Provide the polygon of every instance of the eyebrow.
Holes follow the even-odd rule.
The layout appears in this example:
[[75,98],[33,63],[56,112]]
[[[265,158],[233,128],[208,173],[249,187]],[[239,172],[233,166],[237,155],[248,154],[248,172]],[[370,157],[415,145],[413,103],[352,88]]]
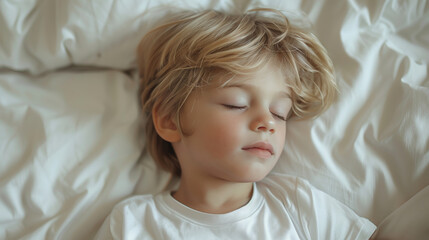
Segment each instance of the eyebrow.
[[[256,88],[251,85],[247,84],[242,84],[234,83],[230,84],[228,83],[221,87],[222,88],[229,88],[234,87],[241,88],[246,90],[251,89],[249,90],[253,90]],[[277,95],[283,98],[291,98],[291,94],[289,92],[285,91],[278,91],[278,93]]]

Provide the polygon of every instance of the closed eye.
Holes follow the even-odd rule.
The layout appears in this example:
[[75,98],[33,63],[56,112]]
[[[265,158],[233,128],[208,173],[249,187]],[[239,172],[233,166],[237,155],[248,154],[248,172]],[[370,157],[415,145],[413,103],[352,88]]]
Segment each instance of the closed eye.
[[[225,107],[229,109],[243,110],[246,109],[246,106],[240,106],[225,104],[221,104]],[[284,117],[280,115],[273,113],[272,112],[273,116],[274,116],[280,120],[285,121],[287,121],[286,117]]]
[[247,107],[245,106],[240,106],[225,104],[222,105],[225,106],[227,108],[232,109],[243,110]]
[[286,118],[280,115],[273,113],[272,113],[275,117],[283,121],[287,121]]

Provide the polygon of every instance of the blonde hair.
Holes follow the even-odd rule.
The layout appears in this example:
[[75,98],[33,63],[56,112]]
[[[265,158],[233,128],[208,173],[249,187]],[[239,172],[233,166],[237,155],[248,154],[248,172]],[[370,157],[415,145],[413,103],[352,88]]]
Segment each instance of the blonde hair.
[[[297,117],[303,119],[317,116],[327,109],[334,100],[337,93],[332,64],[324,48],[314,35],[301,28],[291,25],[286,17],[281,12],[271,9],[254,9],[244,14],[238,15],[228,14],[212,10],[207,10],[199,12],[183,12],[176,16],[175,20],[154,29],[145,35],[138,46],[138,64],[141,81],[141,96],[142,106],[148,117],[145,128],[148,150],[160,167],[178,176],[181,174],[179,162],[171,144],[160,137],[156,132],[152,119],[152,111],[155,107],[159,114],[169,116],[174,119],[180,131],[180,113],[189,95],[196,89],[207,85],[214,76],[220,73],[239,75],[247,74],[261,66],[271,57],[275,57],[285,74],[287,84],[291,89],[292,108],[290,117]],[[261,12],[270,13],[271,17],[259,13]]]

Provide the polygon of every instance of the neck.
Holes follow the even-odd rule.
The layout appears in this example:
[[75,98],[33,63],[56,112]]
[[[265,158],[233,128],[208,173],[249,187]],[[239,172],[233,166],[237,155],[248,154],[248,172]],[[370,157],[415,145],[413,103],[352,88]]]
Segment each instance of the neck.
[[174,198],[183,204],[195,210],[208,213],[218,214],[231,212],[243,206],[248,203],[252,195],[253,187],[253,183],[241,183],[229,182],[218,179],[213,179],[204,181],[192,179],[182,175],[182,177],[179,188],[173,195]]

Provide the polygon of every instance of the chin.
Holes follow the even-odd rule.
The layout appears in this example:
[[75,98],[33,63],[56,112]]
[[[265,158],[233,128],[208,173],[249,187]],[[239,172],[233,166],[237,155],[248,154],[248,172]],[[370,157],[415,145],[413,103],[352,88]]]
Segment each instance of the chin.
[[235,182],[240,182],[244,183],[245,182],[257,182],[262,180],[267,176],[269,172],[261,172],[263,171],[253,172],[250,171],[240,176],[236,176]]
[[245,174],[248,179],[252,181],[250,182],[257,182],[263,180],[271,171],[274,166],[274,165],[269,164],[264,166],[257,165],[247,169],[246,174]]
[[252,180],[252,182],[258,182],[264,179],[268,174],[266,174],[256,177],[255,176]]

